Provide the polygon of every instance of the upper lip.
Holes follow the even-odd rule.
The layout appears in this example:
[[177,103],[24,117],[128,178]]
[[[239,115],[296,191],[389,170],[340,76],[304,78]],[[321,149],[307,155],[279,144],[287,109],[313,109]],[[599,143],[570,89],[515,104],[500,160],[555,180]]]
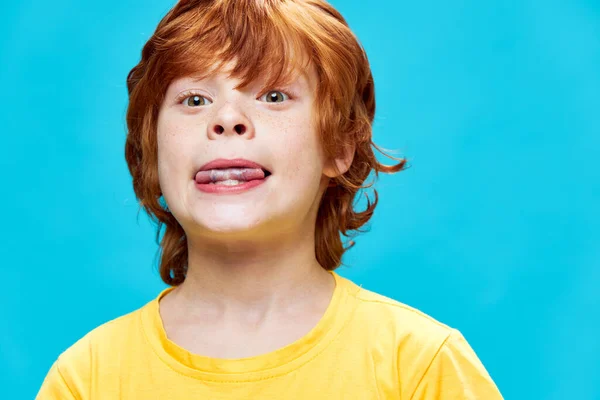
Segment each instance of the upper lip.
[[198,171],[203,171],[215,169],[238,168],[255,168],[262,169],[265,173],[265,175],[269,175],[272,173],[263,166],[255,162],[248,160],[240,158],[234,159],[216,159],[209,162],[200,167],[200,169],[195,172],[196,175]]

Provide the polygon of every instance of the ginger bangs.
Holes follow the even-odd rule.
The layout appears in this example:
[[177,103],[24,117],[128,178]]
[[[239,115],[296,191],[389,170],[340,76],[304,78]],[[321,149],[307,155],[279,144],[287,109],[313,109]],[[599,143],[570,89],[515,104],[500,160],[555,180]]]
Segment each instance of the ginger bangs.
[[174,80],[182,77],[207,78],[228,64],[233,66],[228,77],[241,80],[235,89],[241,89],[257,81],[263,82],[262,91],[282,86],[288,84],[311,67],[312,58],[311,43],[301,29],[295,18],[299,18],[299,9],[284,2],[246,0],[205,2],[197,1],[181,1],[171,12],[172,17],[157,29],[154,49],[155,63],[155,80],[159,86],[155,88],[160,102],[169,84]]

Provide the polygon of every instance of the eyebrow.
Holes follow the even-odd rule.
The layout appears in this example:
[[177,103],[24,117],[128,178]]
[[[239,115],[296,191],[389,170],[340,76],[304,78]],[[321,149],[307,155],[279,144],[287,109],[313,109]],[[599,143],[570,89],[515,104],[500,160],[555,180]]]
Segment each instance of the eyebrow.
[[[179,78],[174,82],[180,83],[183,86],[187,86],[191,84],[202,84],[213,83],[218,80],[214,74],[205,77],[197,76],[187,76]],[[276,83],[276,85],[284,86],[297,87],[305,88],[310,86],[309,81],[307,74],[305,72],[294,75],[289,81],[283,81],[280,83]],[[266,82],[267,78],[263,77],[256,78],[256,80],[249,84],[249,86],[258,85],[262,86],[263,82]],[[178,92],[181,90],[177,89],[176,91]]]

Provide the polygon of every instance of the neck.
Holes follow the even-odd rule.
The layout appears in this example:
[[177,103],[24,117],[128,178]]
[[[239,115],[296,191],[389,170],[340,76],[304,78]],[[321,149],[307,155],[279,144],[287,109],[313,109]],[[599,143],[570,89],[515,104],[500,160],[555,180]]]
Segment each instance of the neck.
[[213,310],[217,313],[260,318],[279,312],[294,312],[309,304],[328,302],[334,287],[333,277],[318,264],[315,255],[314,232],[301,235],[295,232],[285,236],[279,236],[276,241],[263,242],[257,241],[208,242],[205,238],[195,241],[188,239],[188,272],[185,280],[178,289],[180,295],[190,307],[191,312],[193,308]]

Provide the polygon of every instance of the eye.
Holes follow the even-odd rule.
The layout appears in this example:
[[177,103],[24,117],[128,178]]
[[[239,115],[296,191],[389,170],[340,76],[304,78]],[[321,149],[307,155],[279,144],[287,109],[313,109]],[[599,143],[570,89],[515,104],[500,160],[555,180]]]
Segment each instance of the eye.
[[289,99],[289,97],[286,93],[279,91],[275,90],[265,93],[262,97],[261,95],[260,99],[266,99],[263,101],[270,103],[275,103],[282,102],[285,100]]
[[201,95],[190,95],[184,98],[182,103],[190,107],[197,107],[212,104],[212,102],[205,97]]

